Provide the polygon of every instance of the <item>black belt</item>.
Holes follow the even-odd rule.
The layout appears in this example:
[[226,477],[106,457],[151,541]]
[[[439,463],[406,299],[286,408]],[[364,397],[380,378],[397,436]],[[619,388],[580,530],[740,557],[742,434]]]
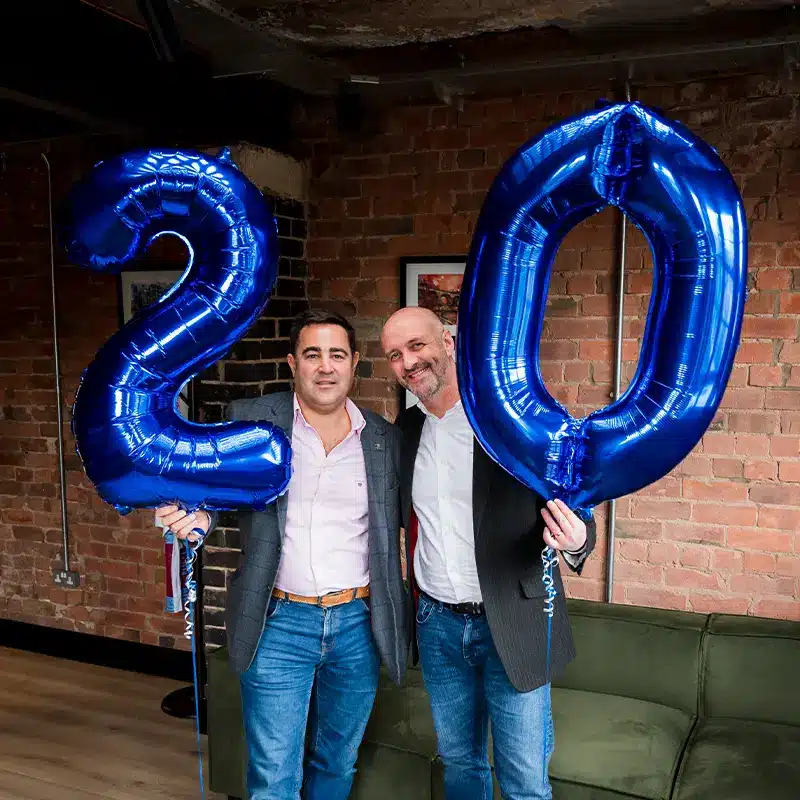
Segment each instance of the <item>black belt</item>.
[[480,602],[449,603],[435,599],[422,590],[420,593],[426,597],[430,601],[440,605],[454,613],[478,616],[485,615],[485,608],[484,603]]

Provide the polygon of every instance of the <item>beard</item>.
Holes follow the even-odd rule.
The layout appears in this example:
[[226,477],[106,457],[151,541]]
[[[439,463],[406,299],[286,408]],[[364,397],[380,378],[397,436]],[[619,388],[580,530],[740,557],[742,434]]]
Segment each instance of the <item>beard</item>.
[[[436,361],[424,361],[415,366],[416,367],[404,376],[404,386],[420,400],[424,402],[437,394],[445,385],[446,364]],[[423,371],[421,379],[412,385],[409,380],[409,376]]]

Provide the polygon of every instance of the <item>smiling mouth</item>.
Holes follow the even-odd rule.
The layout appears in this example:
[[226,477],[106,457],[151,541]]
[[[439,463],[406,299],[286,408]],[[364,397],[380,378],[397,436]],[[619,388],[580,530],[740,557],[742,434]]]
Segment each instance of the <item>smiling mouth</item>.
[[407,375],[407,380],[411,382],[416,380],[423,374],[428,371],[428,367],[424,367],[420,369],[415,370]]

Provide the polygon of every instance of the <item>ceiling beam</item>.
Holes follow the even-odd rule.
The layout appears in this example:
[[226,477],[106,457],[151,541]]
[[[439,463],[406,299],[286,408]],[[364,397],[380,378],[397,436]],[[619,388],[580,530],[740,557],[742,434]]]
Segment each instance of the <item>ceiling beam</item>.
[[26,107],[53,114],[83,125],[95,132],[131,133],[135,132],[135,128],[125,123],[104,118],[61,103],[6,87],[0,87],[0,100],[6,100],[14,102]]

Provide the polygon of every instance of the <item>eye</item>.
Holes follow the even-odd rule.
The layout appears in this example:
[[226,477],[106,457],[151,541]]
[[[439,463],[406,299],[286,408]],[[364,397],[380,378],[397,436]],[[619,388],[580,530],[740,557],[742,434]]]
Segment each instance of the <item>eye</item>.
[[421,349],[424,345],[424,343],[418,342],[414,342],[410,347],[411,350],[414,351]]

